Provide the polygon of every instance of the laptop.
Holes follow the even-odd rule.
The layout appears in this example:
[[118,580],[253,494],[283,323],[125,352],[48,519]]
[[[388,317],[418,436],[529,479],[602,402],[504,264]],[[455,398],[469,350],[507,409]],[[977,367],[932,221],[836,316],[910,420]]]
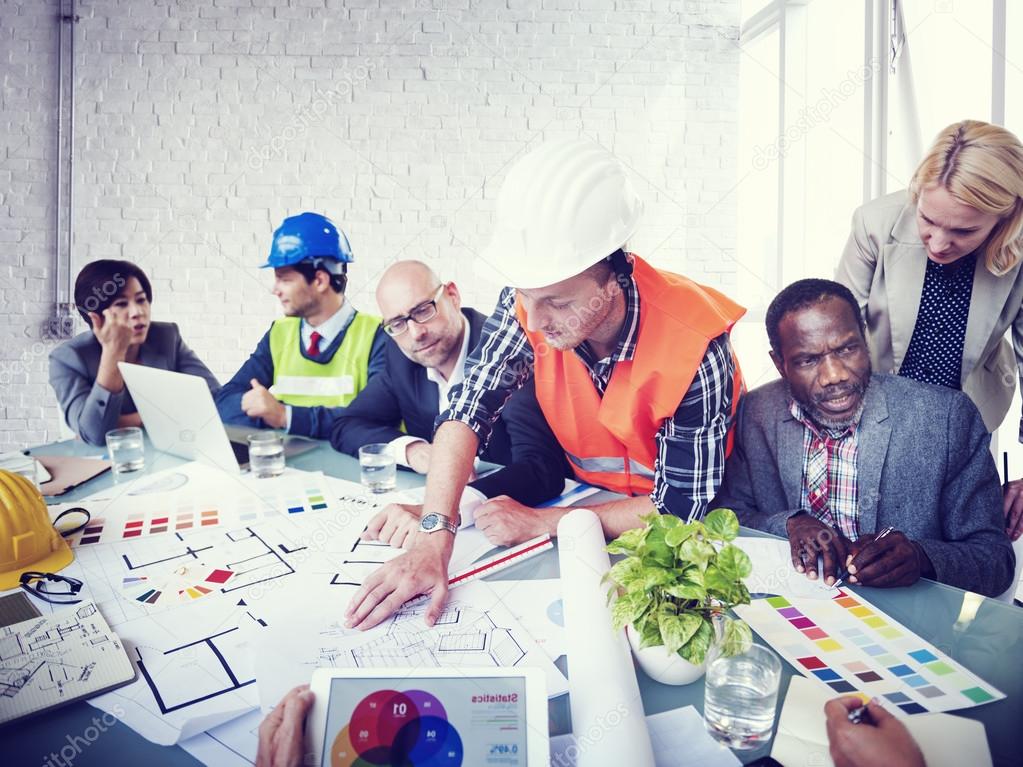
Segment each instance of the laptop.
[[[231,426],[225,429],[205,380],[197,376],[119,361],[118,366],[141,418],[150,441],[156,449],[173,455],[207,464],[229,472],[238,472],[249,466],[248,448],[245,437],[253,428]],[[285,456],[296,455],[314,449],[318,443],[304,438],[285,436]]]

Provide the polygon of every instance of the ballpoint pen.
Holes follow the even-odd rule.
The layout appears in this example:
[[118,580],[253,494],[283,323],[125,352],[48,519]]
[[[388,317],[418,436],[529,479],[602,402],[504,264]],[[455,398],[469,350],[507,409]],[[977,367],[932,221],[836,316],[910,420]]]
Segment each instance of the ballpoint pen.
[[[832,587],[837,588],[849,577],[849,572],[846,567],[837,577]],[[894,527],[888,526],[881,531],[872,541],[875,542],[885,537],[894,531]]]

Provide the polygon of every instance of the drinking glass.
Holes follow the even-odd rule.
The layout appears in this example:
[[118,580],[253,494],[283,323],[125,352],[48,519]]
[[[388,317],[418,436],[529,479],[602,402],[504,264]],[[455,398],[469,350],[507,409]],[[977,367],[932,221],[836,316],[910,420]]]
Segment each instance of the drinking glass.
[[774,722],[781,671],[781,662],[773,650],[753,643],[746,652],[729,657],[719,656],[710,663],[706,671],[704,713],[705,725],[712,737],[732,749],[743,750],[758,748],[770,739]]
[[396,466],[395,459],[388,443],[370,443],[359,448],[360,473],[361,483],[373,493],[385,493],[396,489]]
[[285,471],[285,460],[283,438],[280,434],[270,431],[249,434],[247,438],[249,449],[249,465],[251,473],[258,478],[266,478],[278,476]]
[[140,427],[126,427],[108,431],[105,436],[107,448],[115,477],[125,474],[143,470],[145,466],[145,455],[142,431]]

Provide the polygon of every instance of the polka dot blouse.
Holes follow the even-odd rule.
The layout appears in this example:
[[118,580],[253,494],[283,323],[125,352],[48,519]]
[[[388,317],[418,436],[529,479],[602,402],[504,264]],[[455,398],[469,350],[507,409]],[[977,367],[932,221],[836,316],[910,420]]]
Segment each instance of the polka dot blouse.
[[975,255],[971,254],[951,264],[938,264],[928,259],[919,308],[913,334],[904,360],[898,375],[929,383],[961,390],[962,359],[976,263]]

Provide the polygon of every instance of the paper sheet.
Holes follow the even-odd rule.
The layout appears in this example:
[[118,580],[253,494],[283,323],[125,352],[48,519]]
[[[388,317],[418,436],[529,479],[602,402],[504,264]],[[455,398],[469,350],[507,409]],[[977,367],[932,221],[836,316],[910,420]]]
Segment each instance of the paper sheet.
[[562,694],[568,689],[565,677],[520,626],[486,582],[477,581],[460,587],[452,593],[444,611],[434,627],[426,627],[424,620],[426,602],[410,603],[374,629],[361,631],[344,628],[341,614],[310,613],[309,608],[297,609],[292,616],[262,633],[256,646],[256,669],[261,707],[266,713],[294,686],[308,682],[314,669],[320,667],[373,668],[488,666],[499,667],[538,666],[546,672],[549,697]]
[[832,695],[857,693],[886,700],[895,716],[906,716],[971,707],[1005,698],[1004,694],[884,613],[860,595],[839,588],[835,597],[827,600],[792,596],[755,597],[749,605],[737,606],[734,611],[798,671]]
[[[571,719],[577,738],[600,732],[599,748],[581,751],[578,756],[578,767],[597,767],[610,764],[627,764],[631,767],[651,767],[654,763],[651,741],[645,725],[643,706],[628,643],[624,631],[614,631],[606,601],[606,586],[601,584],[601,578],[611,568],[600,522],[594,513],[586,509],[577,509],[564,516],[558,525],[560,570],[564,593],[564,609],[569,662]],[[613,718],[620,722],[618,726],[608,727]]]
[[120,641],[90,600],[51,615],[41,616],[0,628],[0,723],[89,696],[134,678],[134,671]]
[[262,712],[257,709],[246,714],[180,742],[182,748],[202,763],[211,767],[245,767],[255,764],[258,750],[258,728],[263,718]]
[[751,594],[781,595],[823,599],[829,599],[837,593],[836,589],[824,585],[822,580],[812,581],[794,569],[791,561],[789,541],[751,536],[741,536],[734,541],[751,559],[753,566],[752,574],[745,581]]
[[[772,757],[787,767],[832,767],[828,744],[824,706],[833,696],[803,677],[792,676],[784,703],[772,751]],[[923,752],[928,767],[989,767],[992,763],[983,723],[948,714],[933,714],[928,716],[911,717],[903,721]]]
[[552,661],[568,652],[564,627],[564,609],[560,579],[537,579],[533,580],[491,580],[487,582],[512,614]]
[[[715,741],[707,732],[699,712],[692,705],[644,717],[652,741],[655,767],[738,767],[741,763],[730,750]],[[584,738],[581,745],[572,734],[551,737],[551,767],[574,767],[587,750],[601,750],[600,740],[591,743]]]

